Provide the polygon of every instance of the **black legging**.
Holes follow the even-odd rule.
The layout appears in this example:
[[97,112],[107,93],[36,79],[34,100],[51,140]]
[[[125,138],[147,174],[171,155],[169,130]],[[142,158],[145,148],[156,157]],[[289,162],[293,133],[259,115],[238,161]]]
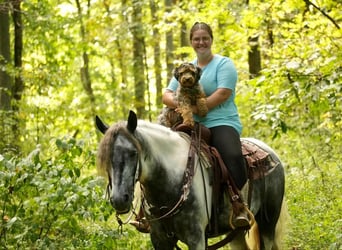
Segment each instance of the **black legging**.
[[218,126],[210,128],[211,134],[211,145],[217,149],[221,156],[223,160],[234,180],[237,187],[240,191],[247,179],[247,172],[244,159],[242,155],[240,136],[238,132],[232,127],[228,126]]

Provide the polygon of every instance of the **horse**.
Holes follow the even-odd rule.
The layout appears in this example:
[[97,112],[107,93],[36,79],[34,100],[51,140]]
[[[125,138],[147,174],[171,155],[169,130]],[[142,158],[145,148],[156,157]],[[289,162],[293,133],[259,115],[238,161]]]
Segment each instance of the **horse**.
[[[184,185],[184,180],[190,144],[189,137],[158,124],[138,119],[134,112],[130,111],[127,121],[121,121],[111,126],[107,125],[96,115],[96,126],[104,135],[99,145],[97,159],[98,170],[108,178],[108,185],[107,190],[110,202],[118,215],[128,213],[132,208],[135,185],[139,182],[143,196],[143,206],[145,215],[150,225],[150,238],[154,249],[169,250],[180,249],[176,242],[180,241],[187,245],[189,250],[216,249],[208,247],[208,238],[226,234],[235,231],[236,233],[229,243],[232,249],[248,249],[246,238],[246,231],[236,231],[229,222],[232,209],[229,199],[224,199],[225,201],[219,210],[218,231],[215,235],[208,235],[208,226],[213,213],[211,208],[213,196],[212,187],[212,175],[210,169],[210,162],[200,153],[195,153],[194,166],[194,173],[191,181]],[[270,174],[252,182],[252,186],[249,207],[254,216],[255,220],[254,234],[256,234],[252,241],[256,249],[281,249],[280,237],[282,230],[281,222],[286,213],[284,197],[284,169],[281,161],[274,151],[264,143],[256,139],[245,139],[268,152],[277,164]],[[242,191],[246,193],[248,189],[248,182]]]

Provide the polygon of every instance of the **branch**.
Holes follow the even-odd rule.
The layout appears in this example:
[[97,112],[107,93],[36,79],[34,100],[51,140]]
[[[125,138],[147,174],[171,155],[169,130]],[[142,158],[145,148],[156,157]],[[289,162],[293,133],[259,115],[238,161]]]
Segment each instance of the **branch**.
[[320,12],[326,17],[339,29],[340,29],[340,27],[335,20],[326,13],[313,3],[309,0],[304,0],[304,1],[307,5],[311,5]]

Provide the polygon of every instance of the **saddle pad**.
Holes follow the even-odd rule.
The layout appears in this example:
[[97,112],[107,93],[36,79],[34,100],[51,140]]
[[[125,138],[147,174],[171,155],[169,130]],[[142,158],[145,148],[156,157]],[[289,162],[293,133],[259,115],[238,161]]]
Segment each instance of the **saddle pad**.
[[241,140],[242,153],[246,160],[248,164],[248,171],[249,179],[254,180],[262,178],[272,172],[277,165],[276,161],[274,161],[270,154],[255,144],[249,141],[245,140]]

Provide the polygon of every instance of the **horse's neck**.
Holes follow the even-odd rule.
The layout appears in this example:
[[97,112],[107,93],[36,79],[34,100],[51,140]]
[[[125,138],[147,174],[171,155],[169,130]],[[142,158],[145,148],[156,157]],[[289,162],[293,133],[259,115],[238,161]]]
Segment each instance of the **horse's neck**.
[[162,126],[157,125],[144,122],[138,126],[137,131],[139,135],[142,149],[140,167],[141,167],[140,182],[147,185],[147,182],[152,182],[155,178],[159,178],[159,181],[165,183],[165,185],[177,184],[173,182],[181,182],[187,160],[189,145],[179,134],[168,129]]

